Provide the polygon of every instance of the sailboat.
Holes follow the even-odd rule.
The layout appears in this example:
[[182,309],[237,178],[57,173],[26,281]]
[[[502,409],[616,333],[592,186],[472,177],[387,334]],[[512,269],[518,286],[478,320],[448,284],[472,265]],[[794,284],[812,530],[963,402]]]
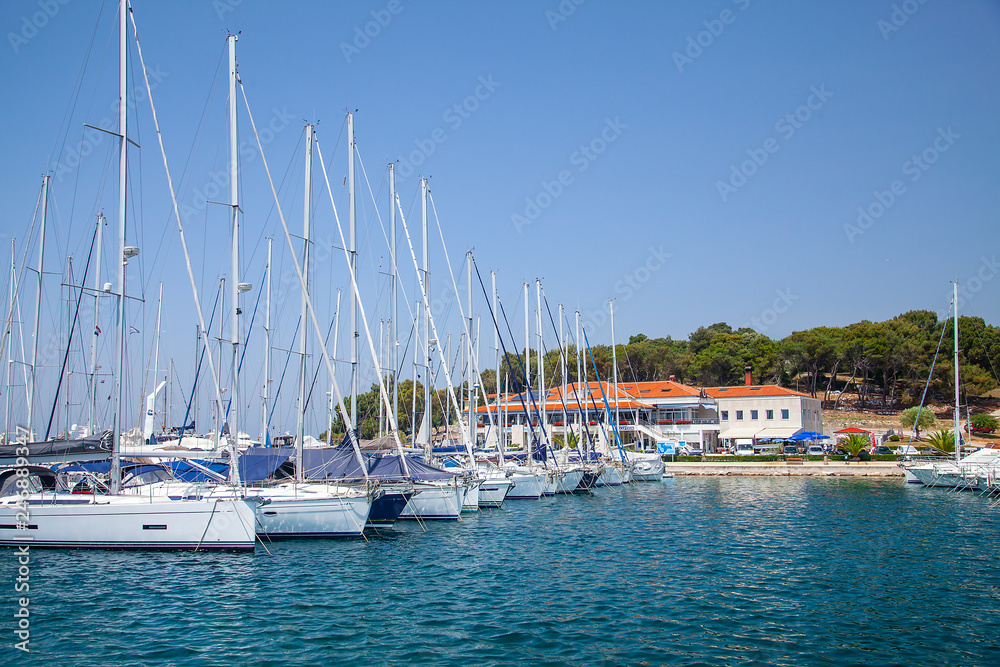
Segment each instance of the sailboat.
[[958,284],[954,282],[954,374],[955,394],[954,417],[954,445],[955,457],[954,461],[937,461],[904,465],[903,470],[908,480],[912,478],[926,486],[945,487],[950,488],[988,490],[1000,469],[1000,450],[992,447],[983,448],[962,458],[961,453],[962,439],[960,421],[960,392],[958,319]]
[[[182,490],[188,496],[223,497],[240,493],[259,500],[256,513],[257,533],[272,539],[281,538],[359,536],[365,528],[373,503],[381,494],[377,487],[365,480],[360,484],[308,481],[304,457],[304,406],[307,327],[303,326],[300,333],[300,375],[295,456],[296,478],[291,481],[240,489],[233,486],[240,478],[232,472],[238,466],[230,465],[230,485],[218,485],[203,491],[197,488]],[[229,35],[229,87],[231,195],[232,225],[232,373],[231,384],[233,388],[230,412],[232,431],[238,432],[239,404],[238,352],[240,343],[237,301],[243,284],[239,282],[239,242],[238,141],[236,129],[236,97],[237,77],[235,47],[237,35]],[[303,252],[302,269],[302,322],[310,315],[311,303],[308,292],[309,276],[313,147],[315,140],[314,125],[306,125]],[[165,492],[176,493],[176,486],[167,485]],[[356,450],[357,460],[364,466],[360,451]]]
[[25,482],[5,487],[0,502],[0,545],[66,548],[176,549],[207,550],[254,550],[254,502],[239,498],[209,498],[193,500],[175,500],[162,496],[137,497],[121,494],[121,460],[120,462],[122,378],[124,363],[126,262],[139,251],[126,245],[126,204],[128,131],[126,93],[128,69],[128,19],[131,13],[127,0],[121,0],[119,7],[120,46],[119,109],[119,246],[116,261],[118,306],[115,351],[114,423],[112,433],[111,487],[103,488],[97,484],[81,493],[71,493],[61,475],[29,465],[30,448],[25,445],[15,448],[17,476]]

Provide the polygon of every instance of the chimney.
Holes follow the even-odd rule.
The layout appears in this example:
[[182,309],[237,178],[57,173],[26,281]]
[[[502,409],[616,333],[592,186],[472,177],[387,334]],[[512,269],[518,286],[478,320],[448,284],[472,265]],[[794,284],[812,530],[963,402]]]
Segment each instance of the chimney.
[[674,375],[670,375],[668,379],[669,379],[669,381],[673,382],[676,380],[676,376]]
[[753,386],[752,377],[752,366],[745,366],[745,386]]

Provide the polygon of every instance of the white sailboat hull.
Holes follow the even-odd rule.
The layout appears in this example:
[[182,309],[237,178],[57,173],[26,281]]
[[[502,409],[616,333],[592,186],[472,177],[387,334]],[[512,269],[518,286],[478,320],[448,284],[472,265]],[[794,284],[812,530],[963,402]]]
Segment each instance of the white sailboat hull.
[[506,477],[500,477],[496,478],[488,478],[479,486],[479,508],[497,508],[501,507],[504,500],[513,486],[512,482]]
[[539,474],[524,472],[515,472],[510,479],[513,485],[507,496],[508,499],[537,499],[542,496],[544,488],[544,476]]
[[273,539],[289,538],[330,537],[352,537],[361,535],[365,527],[372,502],[368,497],[350,498],[327,498],[277,499],[258,507],[256,511],[257,533]]
[[555,490],[556,493],[574,493],[583,477],[585,471],[581,470],[566,470],[560,471]]
[[923,486],[968,489],[981,489],[985,490],[988,486],[987,481],[990,473],[985,467],[959,467],[953,464],[936,465],[931,463],[926,465],[904,468],[904,474],[908,472],[914,476]]
[[620,469],[614,466],[607,466],[596,482],[596,486],[617,486],[622,484],[626,481]]
[[171,500],[159,497],[145,498],[83,494],[33,494],[28,499],[27,517],[21,514],[21,522],[28,527],[22,531],[17,528],[22,507],[17,504],[18,498],[11,496],[0,501],[0,546],[28,545],[40,548],[160,549],[169,550],[233,550],[252,551],[254,547],[254,508],[242,499]]
[[[286,483],[269,487],[250,487],[240,490],[256,504],[255,519],[255,533],[272,539],[345,537],[360,536],[366,524],[373,499],[372,495],[360,488],[307,482],[303,483]],[[135,489],[141,495],[147,488],[151,494],[176,498],[232,499],[237,493],[232,486],[179,485],[169,483],[151,485]]]
[[416,482],[414,486],[414,494],[399,517],[401,519],[418,520],[455,520],[459,519],[463,504],[464,494],[464,487],[455,483],[436,484]]
[[463,498],[462,511],[478,511],[480,506],[480,502],[481,486],[478,482],[478,480],[475,480],[471,483],[467,484]]

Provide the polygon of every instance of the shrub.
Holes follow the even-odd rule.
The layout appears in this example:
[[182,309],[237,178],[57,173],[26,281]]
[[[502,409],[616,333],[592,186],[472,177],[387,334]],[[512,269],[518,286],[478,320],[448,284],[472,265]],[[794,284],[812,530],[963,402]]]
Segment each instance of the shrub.
[[991,433],[997,429],[998,425],[998,420],[991,415],[985,414],[979,414],[971,416],[971,424],[974,429],[984,432]]
[[920,408],[915,406],[907,409],[902,412],[900,416],[903,427],[908,429],[913,428],[919,412],[919,423],[916,424],[916,436],[919,438],[920,429],[925,429],[933,427],[936,423],[936,416],[927,408]]

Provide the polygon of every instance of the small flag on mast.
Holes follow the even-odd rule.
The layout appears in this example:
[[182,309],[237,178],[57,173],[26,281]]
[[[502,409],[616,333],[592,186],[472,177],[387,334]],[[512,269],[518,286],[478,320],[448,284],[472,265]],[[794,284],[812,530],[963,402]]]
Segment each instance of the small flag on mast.
[[100,327],[96,325],[95,326],[95,330],[94,334],[99,336],[102,333]]

